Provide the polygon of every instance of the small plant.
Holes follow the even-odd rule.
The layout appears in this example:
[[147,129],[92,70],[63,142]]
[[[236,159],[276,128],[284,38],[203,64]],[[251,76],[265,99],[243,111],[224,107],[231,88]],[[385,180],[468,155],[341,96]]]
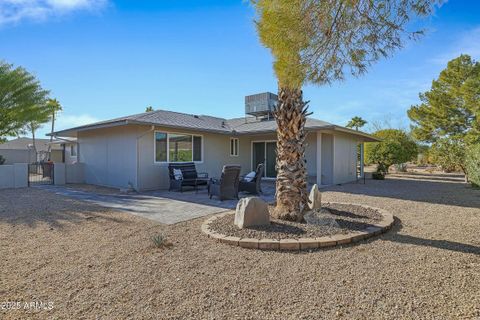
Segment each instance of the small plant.
[[384,180],[387,172],[387,166],[383,164],[379,164],[377,167],[377,171],[372,173],[372,178],[375,180]]
[[169,243],[165,235],[161,233],[159,233],[157,234],[152,236],[151,239],[151,240],[155,247],[160,248],[165,247],[169,247],[173,244]]

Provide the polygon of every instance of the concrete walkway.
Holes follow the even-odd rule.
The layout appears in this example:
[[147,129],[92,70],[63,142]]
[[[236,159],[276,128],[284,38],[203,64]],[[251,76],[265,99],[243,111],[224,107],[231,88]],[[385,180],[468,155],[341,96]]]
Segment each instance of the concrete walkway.
[[[165,224],[173,224],[201,217],[234,209],[239,200],[230,200],[220,201],[216,199],[209,199],[206,190],[200,190],[197,194],[193,191],[179,192],[157,191],[134,194],[106,194],[80,190],[72,186],[41,185],[36,187],[61,195],[99,205],[108,208],[124,211]],[[272,202],[274,197],[271,193],[265,191],[270,189],[266,185],[262,198],[268,202]]]

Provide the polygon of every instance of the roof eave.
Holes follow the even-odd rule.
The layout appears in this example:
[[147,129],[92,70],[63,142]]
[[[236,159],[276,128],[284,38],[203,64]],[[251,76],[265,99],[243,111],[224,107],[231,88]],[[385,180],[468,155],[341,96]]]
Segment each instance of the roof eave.
[[347,133],[355,135],[360,136],[362,137],[364,142],[381,142],[382,140],[377,138],[372,135],[359,131],[343,127],[334,125],[333,126],[332,130],[337,131]]

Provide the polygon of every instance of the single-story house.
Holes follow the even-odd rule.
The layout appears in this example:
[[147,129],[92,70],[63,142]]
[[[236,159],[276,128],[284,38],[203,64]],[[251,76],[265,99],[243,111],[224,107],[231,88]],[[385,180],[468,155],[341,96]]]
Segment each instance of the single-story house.
[[33,139],[26,137],[20,137],[15,139],[7,141],[0,145],[0,154],[5,160],[5,164],[24,163],[33,163],[37,161],[46,160],[49,158],[48,151],[50,145],[50,160],[54,162],[61,162],[70,164],[77,162],[76,152],[77,148],[75,140],[55,140],[51,142],[50,139],[35,139],[35,149],[33,145]]
[[[276,175],[275,163],[276,151],[276,122],[271,115],[277,96],[268,92],[246,97],[246,116],[241,118],[227,119],[205,115],[159,110],[104,121],[55,132],[55,138],[76,139],[78,146],[78,161],[84,165],[85,182],[89,184],[122,188],[132,187],[138,191],[160,189],[167,189],[169,185],[168,164],[172,162],[195,162],[198,172],[207,172],[210,177],[219,177],[224,164],[241,164],[243,174],[255,169],[258,163],[265,163],[265,177],[274,179]],[[307,144],[305,158],[309,179],[319,184],[337,184],[357,180],[359,166],[364,167],[358,159],[357,146],[363,142],[378,141],[371,135],[309,117],[306,124]]]

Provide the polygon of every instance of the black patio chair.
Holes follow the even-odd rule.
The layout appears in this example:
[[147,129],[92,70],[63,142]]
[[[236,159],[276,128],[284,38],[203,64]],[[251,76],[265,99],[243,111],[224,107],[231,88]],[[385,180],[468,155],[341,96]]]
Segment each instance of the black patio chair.
[[[183,192],[183,187],[192,187],[196,190],[199,185],[208,185],[208,173],[197,173],[197,171],[194,162],[187,162],[185,163],[169,163],[168,168],[169,172],[170,184],[169,191],[175,190]],[[178,169],[182,171],[182,179],[176,179],[174,173],[174,169]]]
[[218,180],[211,179],[209,184],[208,191],[211,200],[214,195],[219,197],[221,201],[228,199],[239,199],[238,195],[239,181],[239,177],[241,169],[241,166],[235,165],[225,165],[223,168],[221,178]]
[[264,164],[260,162],[257,167],[255,172],[255,176],[253,180],[251,181],[246,181],[245,178],[241,179],[239,183],[239,191],[242,191],[257,195],[261,193],[262,193],[261,186],[261,181],[263,176],[264,170]]

